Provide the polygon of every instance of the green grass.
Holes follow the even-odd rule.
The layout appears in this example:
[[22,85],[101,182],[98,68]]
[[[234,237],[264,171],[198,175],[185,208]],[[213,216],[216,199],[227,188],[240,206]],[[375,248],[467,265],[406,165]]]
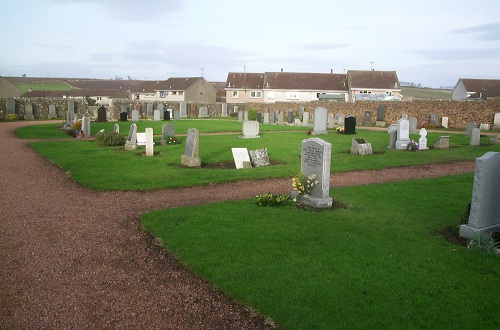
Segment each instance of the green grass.
[[140,217],[144,228],[151,232],[191,270],[242,303],[253,307],[287,329],[495,329],[500,327],[500,298],[500,265],[498,256],[483,254],[448,242],[435,233],[443,228],[457,226],[466,204],[470,201],[473,174],[457,176],[335,189],[331,190],[332,198],[352,206],[346,209],[314,213],[292,208],[265,208],[257,206],[253,200],[220,203],[151,212]]
[[451,91],[445,90],[433,89],[427,88],[405,87],[401,87],[401,94],[405,97],[413,97],[419,99],[428,99],[447,100],[451,100]]
[[[141,147],[136,151],[125,151],[123,147],[102,147],[93,142],[69,138],[65,141],[53,141],[33,142],[29,145],[38,153],[65,171],[80,184],[88,188],[98,190],[146,190],[181,187],[242,180],[256,180],[266,178],[276,178],[291,177],[300,171],[299,147],[302,140],[311,137],[304,132],[275,132],[262,130],[260,139],[240,139],[238,133],[218,135],[201,135],[199,150],[203,165],[233,162],[231,148],[247,148],[251,150],[267,147],[270,159],[275,165],[250,169],[220,169],[203,167],[196,169],[180,167],[180,158],[184,151],[185,136],[177,136],[182,144],[160,146],[160,137],[155,137],[155,157],[141,157],[145,152],[145,148]],[[400,166],[468,160],[472,160],[489,151],[500,151],[500,145],[492,145],[486,137],[482,138],[483,147],[470,147],[468,138],[461,134],[453,134],[450,138],[452,149],[414,152],[387,150],[388,137],[387,133],[379,131],[359,130],[357,136],[331,133],[320,137],[332,144],[331,172],[341,172],[354,170],[377,169]],[[354,156],[349,154],[352,137],[363,137],[372,144],[375,154],[371,156]],[[186,121],[175,123],[176,131],[185,132],[188,127],[198,126],[201,132],[222,129],[218,126],[222,121]],[[41,134],[65,134],[53,126],[54,130],[33,126]],[[441,134],[437,133],[428,133],[429,146]],[[17,130],[17,134],[26,137],[30,136],[27,131]],[[102,125],[113,125],[110,123],[91,126],[96,130]],[[411,138],[418,139],[418,135],[412,135]],[[214,126],[206,126],[214,122]],[[234,122],[240,127],[241,123]]]
[[55,90],[69,90],[73,89],[71,86],[63,82],[29,82],[25,83],[16,83],[16,85],[20,90],[20,95],[22,95],[28,91],[29,89],[36,90],[48,90],[46,91]]

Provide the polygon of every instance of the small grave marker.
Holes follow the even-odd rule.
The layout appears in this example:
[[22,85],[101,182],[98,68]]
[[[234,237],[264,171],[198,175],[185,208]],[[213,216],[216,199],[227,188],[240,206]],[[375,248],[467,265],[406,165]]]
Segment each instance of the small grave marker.
[[449,137],[451,136],[442,136],[435,140],[433,148],[436,149],[449,149]]
[[269,166],[270,162],[267,149],[258,149],[254,150],[250,150],[250,156],[252,163],[255,167]]
[[421,128],[419,132],[420,137],[419,140],[419,150],[426,150],[428,149],[427,144],[427,132],[425,128]]
[[236,169],[249,168],[251,168],[251,163],[247,148],[231,148],[233,157],[235,164]]

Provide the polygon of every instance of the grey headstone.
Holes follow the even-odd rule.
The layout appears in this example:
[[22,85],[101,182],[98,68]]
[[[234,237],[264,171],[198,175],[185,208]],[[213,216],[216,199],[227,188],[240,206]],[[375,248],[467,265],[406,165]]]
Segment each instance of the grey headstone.
[[[317,135],[328,134],[327,129],[327,109],[322,107],[318,107],[314,109],[314,116],[313,131],[310,133],[313,135]],[[304,114],[306,113],[305,111]]]
[[160,111],[160,114],[164,112],[165,108],[165,107],[164,103],[158,103],[158,108],[156,109]]
[[135,122],[139,121],[139,111],[134,109],[133,111],[132,109],[132,121]]
[[82,118],[82,128],[83,136],[86,138],[90,137],[90,118],[88,115],[84,115]]
[[387,131],[389,135],[389,144],[387,148],[390,149],[395,149],[396,147],[397,133],[397,129],[398,125],[396,124],[391,124],[387,129]]
[[364,116],[364,125],[371,125],[371,112],[369,111],[365,111]]
[[221,115],[222,117],[226,117],[228,116],[228,112],[227,105],[226,103],[222,103],[222,109],[221,113],[222,111]]
[[500,129],[500,113],[495,113],[494,116],[493,125],[493,129]]
[[397,129],[397,138],[395,148],[398,150],[406,150],[408,145],[408,142],[410,142],[409,135],[410,131],[409,130],[409,120],[404,118],[402,118],[398,120]]
[[174,121],[179,120],[180,120],[181,116],[181,110],[179,109],[173,109],[173,119]]
[[259,167],[266,166],[270,165],[270,161],[268,155],[267,149],[257,149],[255,150],[250,150],[250,157],[252,162],[255,167]]
[[328,116],[328,128],[332,129],[335,128],[334,118],[334,114],[333,113],[329,113]]
[[125,150],[135,150],[137,147],[137,126],[136,124],[132,124],[130,127],[128,136],[126,142],[125,146]]
[[185,145],[184,153],[181,157],[181,163],[186,166],[191,167],[201,167],[201,160],[199,157],[199,133],[198,129],[194,128],[189,128],[187,134]]
[[152,103],[148,103],[147,106],[147,118],[149,119],[153,118],[153,105]]
[[381,105],[377,107],[377,118],[376,120],[380,122],[383,122],[385,117],[385,106]]
[[27,120],[33,120],[34,118],[33,107],[32,103],[28,102],[26,102],[25,105],[25,113],[24,118]]
[[263,119],[263,123],[265,124],[269,124],[269,114],[270,116],[269,112],[265,112],[263,116],[264,117]]
[[417,132],[417,118],[413,117],[409,118],[409,133],[414,134],[418,133]]
[[465,136],[470,136],[471,134],[472,129],[477,128],[477,124],[473,122],[469,123],[466,124],[465,132]]
[[175,127],[173,124],[167,123],[162,125],[162,136],[161,143],[162,145],[167,143],[168,138],[176,136],[175,135]]
[[302,125],[305,126],[309,126],[309,112],[305,111],[304,111],[302,115]]
[[435,140],[433,147],[435,149],[449,149],[449,136],[442,136]]
[[248,112],[246,109],[243,113],[243,121],[248,121],[249,116],[248,118]]
[[299,118],[303,118],[304,109],[305,108],[301,106],[300,108],[299,106],[299,112],[298,114]]
[[239,109],[238,110],[238,106],[234,105],[236,106],[233,106],[233,113],[238,113]]
[[244,121],[243,121],[241,138],[260,138],[259,133],[259,127],[260,123],[257,121],[252,121],[246,120]]
[[68,100],[68,111],[71,111],[69,112],[74,113],[75,111],[75,105],[74,100]]
[[476,158],[474,176],[474,180],[472,192],[472,197],[470,213],[467,225],[460,225],[460,236],[470,238],[481,232],[486,232],[500,231],[500,152],[486,152],[483,156]]
[[6,114],[15,114],[15,99],[11,98],[7,98],[6,101]]
[[260,123],[262,123],[262,113],[258,112],[257,111],[256,117],[256,121]]
[[49,111],[48,118],[51,119],[57,118],[56,107],[54,104],[50,104],[49,107]]
[[480,130],[479,128],[475,128],[471,130],[470,145],[473,146],[479,146],[480,144]]
[[429,124],[433,125],[437,125],[438,123],[438,115],[436,114],[431,114],[429,120]]
[[292,124],[293,122],[293,112],[294,111],[290,110],[289,109],[287,119],[287,123]]
[[[181,101],[180,104],[180,116],[181,118],[185,118],[188,117],[187,108],[187,103],[185,101]],[[176,120],[175,118],[175,114],[174,116],[174,120]]]
[[237,121],[240,122],[244,121],[243,120],[243,111],[239,110],[238,113]]
[[198,117],[201,118],[208,118],[209,116],[208,112],[208,108],[206,106],[204,107],[200,107],[199,110]]
[[283,111],[280,111],[278,115],[278,125],[283,125],[284,123],[284,118]]
[[153,115],[153,120],[156,121],[160,121],[161,119],[161,114],[160,110],[154,110]]

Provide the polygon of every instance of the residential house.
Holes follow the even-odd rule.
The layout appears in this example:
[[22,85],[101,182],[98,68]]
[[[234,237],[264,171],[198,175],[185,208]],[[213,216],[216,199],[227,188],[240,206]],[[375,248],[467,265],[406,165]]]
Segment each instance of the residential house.
[[226,103],[264,103],[263,95],[264,73],[248,73],[246,72],[242,73],[230,72],[228,74],[225,86],[226,94]]
[[490,98],[496,98],[500,97],[500,80],[484,79],[474,79],[460,78],[454,88],[452,92],[452,100],[476,100]]
[[132,100],[145,101],[161,101],[166,102],[175,101],[198,102],[215,102],[217,91],[207,80],[202,77],[181,77],[177,78],[170,78],[164,81],[145,81],[132,90],[131,96]]
[[349,90],[349,99],[351,102],[360,101],[368,101],[373,100],[377,101],[386,100],[401,100],[401,86],[396,71],[376,71],[372,70],[368,71],[356,70],[349,70],[347,73],[347,82]]

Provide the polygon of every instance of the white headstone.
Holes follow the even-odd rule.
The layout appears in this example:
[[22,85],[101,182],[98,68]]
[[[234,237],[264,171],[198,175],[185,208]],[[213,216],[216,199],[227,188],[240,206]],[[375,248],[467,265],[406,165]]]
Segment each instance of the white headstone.
[[158,110],[154,110],[153,120],[156,121],[160,121],[161,119],[161,114],[160,110],[156,109]]
[[119,128],[119,124],[114,124],[113,128],[113,132],[118,133],[120,132]]
[[247,120],[243,121],[241,138],[260,138],[259,133],[259,122],[255,121],[250,121]]
[[419,150],[426,150],[428,149],[427,144],[427,132],[425,128],[421,128],[419,132],[420,137],[419,140]]
[[398,120],[397,127],[397,138],[395,148],[398,150],[406,150],[408,145],[408,142],[410,142],[409,135],[409,120],[405,118],[402,118]]
[[475,128],[471,130],[470,145],[473,146],[479,146],[480,144],[480,130],[479,128]]
[[238,112],[238,122],[242,122],[243,120],[243,113],[240,109]]
[[304,111],[302,116],[302,120],[303,126],[308,126],[309,124],[309,112],[305,111]]
[[132,110],[132,121],[135,122],[139,121],[139,110]]
[[494,118],[493,125],[493,129],[500,129],[500,113],[495,113]]
[[447,117],[442,117],[442,125],[444,128],[448,128],[449,124],[449,118]]
[[328,116],[328,128],[332,129],[335,128],[334,118],[334,114],[333,113],[329,113]]
[[[313,131],[310,133],[313,135],[317,135],[328,134],[327,129],[327,109],[326,109],[322,107],[318,107],[314,109],[314,116]],[[304,116],[306,113],[308,112],[304,112]]]
[[90,137],[90,118],[88,114],[82,117],[82,128],[83,136],[86,138]]
[[482,130],[490,130],[490,124],[486,124],[482,123],[481,125],[480,123],[479,129]]
[[137,141],[137,145],[144,146],[146,145],[146,134],[145,132],[143,133],[137,133],[136,135]]
[[232,148],[232,153],[236,168],[238,169],[247,168],[251,167],[251,163],[247,148]]
[[145,129],[146,147],[146,156],[152,156],[154,155],[154,151],[153,132],[153,128],[147,128]]

